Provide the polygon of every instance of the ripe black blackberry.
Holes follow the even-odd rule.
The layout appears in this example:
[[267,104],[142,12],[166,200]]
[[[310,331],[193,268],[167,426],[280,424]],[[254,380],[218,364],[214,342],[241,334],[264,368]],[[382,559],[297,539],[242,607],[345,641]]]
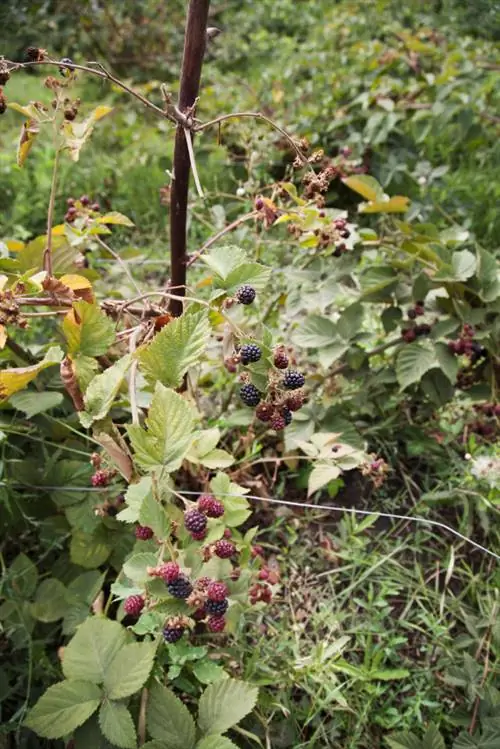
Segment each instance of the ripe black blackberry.
[[181,639],[184,633],[185,628],[181,626],[167,626],[163,630],[163,634],[164,640],[168,643],[174,643]]
[[275,352],[273,361],[274,365],[279,369],[286,369],[289,364],[289,360],[284,350],[279,349]]
[[303,374],[295,370],[288,370],[285,374],[282,383],[284,388],[290,390],[295,390],[300,388],[304,386],[305,382],[305,378]]
[[217,601],[210,599],[205,602],[204,607],[206,612],[211,615],[216,615],[220,616],[224,614],[227,610],[228,606],[228,601],[225,599],[221,601]]
[[251,383],[247,383],[241,387],[240,392],[240,397],[244,404],[248,406],[253,407],[258,405],[261,399],[261,395],[258,389]]
[[259,361],[262,355],[261,349],[255,344],[244,344],[239,351],[240,355],[241,363],[245,365],[251,363]]
[[237,289],[235,296],[238,302],[242,304],[247,305],[251,304],[254,300],[256,295],[256,291],[252,286],[248,285],[244,285]]
[[292,421],[293,415],[292,417],[292,412],[286,407],[284,407],[281,412],[285,422],[285,426],[288,426]]
[[348,239],[350,236],[350,232],[348,229],[344,229],[339,232],[341,237],[344,239]]
[[184,516],[184,524],[187,530],[192,533],[199,534],[205,531],[207,524],[207,519],[205,515],[196,509],[185,511]]
[[410,329],[406,329],[402,330],[402,336],[403,340],[407,343],[409,343],[413,342],[416,338],[416,333],[414,329],[408,328]]
[[185,575],[180,575],[177,579],[167,584],[167,590],[173,597],[181,599],[187,599],[192,592],[193,588],[192,585]]

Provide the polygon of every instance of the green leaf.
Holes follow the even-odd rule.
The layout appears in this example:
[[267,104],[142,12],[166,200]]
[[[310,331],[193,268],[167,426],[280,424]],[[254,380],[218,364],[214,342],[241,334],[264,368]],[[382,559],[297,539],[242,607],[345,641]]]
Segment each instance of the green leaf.
[[8,569],[8,577],[15,593],[23,598],[30,598],[36,588],[38,580],[38,570],[31,560],[25,554],[20,553],[14,560]]
[[49,410],[58,406],[63,402],[64,398],[62,393],[53,391],[37,392],[28,391],[15,393],[10,399],[10,403],[18,410],[23,412],[26,416],[29,419],[38,414]]
[[96,616],[88,619],[79,627],[75,635],[65,649],[62,667],[64,675],[70,679],[83,679],[91,683],[99,684],[103,682],[108,668],[120,649],[125,645],[126,637],[125,629],[118,623],[101,616]]
[[121,703],[105,700],[101,706],[99,714],[99,724],[103,734],[112,744],[123,749],[134,749],[137,743],[136,738],[136,733],[131,714],[125,705]]
[[345,185],[369,201],[373,201],[382,200],[384,197],[384,192],[382,186],[378,183],[376,179],[368,175],[356,175],[345,178],[342,180]]
[[376,680],[387,681],[398,680],[408,678],[410,672],[406,669],[382,669],[369,672],[370,679]]
[[243,719],[254,707],[257,701],[258,689],[246,683],[232,679],[225,679],[216,682],[207,687],[200,699],[198,723],[202,732],[208,734],[223,733]]
[[318,351],[318,359],[323,369],[328,369],[332,364],[338,360],[348,351],[349,347],[347,343],[339,339],[331,345],[320,347]]
[[391,749],[423,749],[420,741],[415,734],[408,732],[402,732],[393,734],[385,739]]
[[440,407],[452,399],[454,394],[454,387],[450,382],[446,375],[439,369],[434,368],[424,374],[420,384],[423,391],[434,404]]
[[477,273],[478,279],[481,285],[481,290],[480,295],[482,300],[486,302],[492,302],[500,295],[500,273],[497,260],[494,256],[481,248],[478,252],[478,266]]
[[218,735],[219,736],[208,736],[204,738],[196,744],[196,749],[238,749],[236,745],[232,741],[226,737]]
[[114,749],[114,745],[111,744],[103,734],[99,723],[97,714],[94,714],[90,719],[85,722],[82,726],[75,731],[74,736],[75,744],[73,749]]
[[199,258],[204,263],[223,280],[236,268],[240,265],[244,264],[247,260],[247,255],[245,251],[238,247],[233,245],[222,245],[213,249],[208,253]]
[[127,507],[118,513],[117,519],[129,523],[138,521],[143,501],[152,491],[152,477],[146,476],[140,479],[137,483],[129,485],[125,495],[125,499]]
[[427,341],[403,344],[397,355],[396,362],[396,373],[399,384],[402,391],[410,385],[421,380],[422,376],[430,369],[438,365],[435,348],[431,343]]
[[452,269],[454,278],[459,281],[464,281],[473,276],[476,269],[476,259],[473,253],[467,250],[455,251],[452,256]]
[[104,685],[107,695],[110,699],[121,699],[137,692],[144,684],[149,676],[152,667],[156,649],[155,643],[145,642],[138,642],[126,645],[120,649],[106,671],[104,679]]
[[126,216],[120,213],[115,211],[110,212],[96,218],[95,222],[99,224],[120,225],[129,227],[133,227],[134,223]]
[[85,356],[94,357],[105,354],[115,339],[115,324],[101,310],[99,305],[81,301],[73,302],[73,307],[63,320],[62,328],[68,344],[68,350],[70,354],[80,353]]
[[262,291],[266,286],[271,275],[271,269],[258,263],[245,263],[237,267],[228,275],[223,283],[224,288],[231,292],[236,291],[241,285],[248,284],[252,285],[256,291]]
[[42,737],[52,739],[61,738],[72,732],[86,721],[98,707],[101,696],[101,691],[95,684],[80,680],[75,681],[64,681],[49,687],[28,714],[25,725]]
[[194,428],[195,412],[182,396],[167,388],[165,388],[159,381],[156,385],[146,424],[147,431],[136,425],[127,426],[127,430],[139,465],[148,471],[171,473],[179,468],[192,443]]
[[139,521],[141,525],[150,527],[153,531],[156,537],[161,540],[166,538],[170,535],[171,529],[171,523],[165,509],[159,501],[154,498],[152,490],[145,497],[141,505],[139,516]]
[[153,740],[152,740],[143,745],[142,745],[141,749],[169,749],[167,745],[161,741]]
[[165,749],[192,749],[195,744],[196,733],[194,720],[187,708],[174,694],[171,690],[159,684],[155,684],[151,689],[147,709],[147,727],[152,737],[161,741]]
[[53,578],[42,581],[36,592],[35,599],[31,609],[34,617],[38,620],[44,622],[52,622],[56,621],[64,616],[68,608],[67,591],[64,585],[58,579]]
[[310,496],[331,481],[334,480],[340,476],[341,472],[340,468],[336,465],[324,464],[316,464],[309,475],[308,484],[308,496]]
[[423,738],[423,744],[426,749],[445,749],[445,742],[439,731],[437,726],[433,723],[430,723],[425,734]]
[[226,676],[224,669],[213,661],[209,660],[203,660],[194,664],[193,668],[193,672],[196,678],[202,683],[208,685]]
[[435,343],[435,349],[438,362],[443,372],[452,384],[455,384],[459,366],[457,358],[450,351],[447,345],[440,343]]
[[339,319],[336,325],[338,332],[343,339],[347,341],[354,337],[360,330],[364,316],[364,310],[363,305],[359,303],[355,303],[346,308],[341,314]]
[[106,561],[112,552],[112,547],[109,542],[105,527],[99,526],[94,533],[87,533],[81,530],[74,530],[72,536],[70,544],[70,558],[73,563],[88,569],[94,569],[98,567]]
[[151,552],[145,552],[136,554],[127,559],[123,566],[123,572],[125,576],[134,582],[140,583],[150,579],[147,569],[149,567],[155,567],[157,563],[157,556]]
[[121,387],[126,373],[132,362],[132,355],[125,355],[111,366],[103,372],[95,376],[90,383],[87,389],[84,397],[85,405],[85,411],[79,413],[80,421],[84,427],[89,428],[94,421],[102,419],[106,416],[112,406],[113,402]]
[[157,381],[161,382],[164,386],[176,388],[180,386],[187,371],[199,363],[206,349],[210,333],[210,327],[207,310],[203,310],[190,314],[185,314],[166,325],[155,337],[152,342],[139,350],[138,354],[139,366],[146,379],[153,384]]
[[330,345],[338,340],[338,332],[335,323],[329,318],[325,316],[315,314],[307,315],[305,320],[292,334],[292,342],[298,346],[310,348],[318,348]]

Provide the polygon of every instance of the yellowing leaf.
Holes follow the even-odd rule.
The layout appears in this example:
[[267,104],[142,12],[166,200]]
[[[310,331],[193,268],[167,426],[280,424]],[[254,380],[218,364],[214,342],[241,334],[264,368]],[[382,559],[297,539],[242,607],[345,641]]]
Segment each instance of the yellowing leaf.
[[0,349],[4,349],[7,339],[7,333],[5,327],[2,325],[0,325]]
[[113,108],[105,105],[100,105],[92,112],[89,119],[93,119],[94,123],[101,119],[108,114],[113,110]]
[[113,224],[126,226],[133,227],[134,223],[126,216],[118,212],[109,212],[103,216],[96,218],[96,223],[103,224]]
[[60,363],[63,357],[63,353],[60,348],[56,346],[49,349],[44,359],[36,364],[31,366],[19,368],[7,369],[0,372],[0,401],[8,399],[14,393],[25,388],[37,375],[41,371],[50,366]]
[[29,119],[37,119],[37,111],[32,104],[25,106],[18,104],[14,102],[8,102],[7,107],[22,114]]
[[377,201],[361,204],[358,210],[362,213],[403,213],[407,211],[411,200],[405,196],[395,196],[386,201]]
[[81,298],[90,303],[93,301],[93,295],[92,286],[89,280],[82,276],[75,274],[67,274],[60,277],[59,281],[72,290],[77,297]]
[[39,132],[39,126],[37,121],[30,119],[22,125],[20,137],[17,152],[17,163],[19,167],[22,167],[34,142],[36,136]]
[[64,224],[60,224],[53,227],[51,232],[52,236],[61,236],[65,235],[65,232],[66,228]]
[[6,239],[5,244],[10,252],[18,252],[22,250],[24,248],[25,244],[22,242],[18,240],[7,240]]
[[342,180],[344,184],[354,191],[361,195],[367,200],[372,201],[377,201],[382,199],[384,195],[381,185],[372,177],[368,175],[353,175]]

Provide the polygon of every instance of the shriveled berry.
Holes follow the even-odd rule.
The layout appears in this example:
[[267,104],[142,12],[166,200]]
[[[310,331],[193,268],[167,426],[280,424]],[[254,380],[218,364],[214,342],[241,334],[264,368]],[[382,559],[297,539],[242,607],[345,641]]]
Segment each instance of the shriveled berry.
[[155,535],[151,527],[138,525],[135,530],[135,535],[137,539],[142,540],[149,540]]
[[207,519],[205,515],[196,509],[185,511],[184,516],[184,524],[187,530],[192,533],[200,533],[206,530],[207,523]]
[[261,197],[257,197],[255,201],[255,209],[258,211],[262,210],[264,206],[264,202],[262,198]]
[[196,581],[196,587],[197,589],[205,591],[208,587],[209,585],[213,583],[213,580],[209,577],[205,576],[200,578]]
[[251,304],[254,300],[256,295],[256,291],[252,286],[248,285],[242,285],[236,292],[235,296],[238,302],[242,304],[247,305]]
[[227,597],[228,593],[227,587],[224,583],[220,582],[211,582],[208,587],[206,591],[208,598],[214,601],[223,601]]
[[247,383],[241,387],[239,395],[244,404],[251,407],[258,405],[261,399],[261,395],[258,389],[251,383]]
[[270,421],[270,427],[276,431],[280,431],[284,429],[286,425],[286,421],[285,417],[278,413],[273,415],[272,419]]
[[216,633],[221,632],[224,630],[226,622],[224,616],[213,616],[208,619],[207,628],[212,632]]
[[175,562],[170,561],[166,563],[159,565],[156,576],[160,576],[167,584],[171,583],[175,581],[179,578],[181,573],[179,565]]
[[302,394],[297,392],[290,395],[286,398],[285,404],[289,411],[295,412],[299,410],[304,404],[304,398]]
[[69,197],[66,202],[68,207],[69,208],[74,207],[75,203],[75,199],[71,197]]
[[144,606],[145,601],[142,596],[138,595],[132,595],[127,598],[124,603],[124,610],[126,614],[135,617],[139,616]]
[[304,386],[305,382],[305,378],[303,374],[295,370],[288,370],[285,374],[282,383],[284,388],[291,390],[299,389]]
[[282,350],[277,350],[274,355],[273,364],[279,369],[286,369],[289,364],[289,360],[287,354]]
[[30,46],[26,49],[25,53],[25,57],[27,61],[35,62],[39,61],[41,54],[42,50],[37,47]]
[[167,590],[173,597],[181,599],[187,599],[192,592],[193,588],[192,585],[186,576],[181,574],[177,579],[167,584]]
[[168,643],[174,643],[181,639],[185,631],[184,627],[178,625],[176,626],[166,626],[163,630],[163,634],[164,640]]
[[199,497],[197,502],[198,510],[204,513],[211,518],[220,518],[224,513],[224,505],[212,495],[204,494]]
[[241,347],[240,352],[240,357],[242,364],[246,365],[247,364],[259,361],[262,355],[261,349],[255,344],[246,344]]
[[275,411],[275,407],[271,404],[266,402],[261,402],[257,407],[255,413],[258,419],[263,422],[269,422],[271,419]]
[[346,225],[346,219],[342,218],[336,218],[334,222],[334,228],[340,231],[341,230],[345,229]]
[[228,601],[225,599],[221,601],[209,599],[205,602],[204,607],[206,612],[211,615],[223,615],[227,611],[228,605]]
[[232,557],[235,553],[236,549],[233,543],[224,539],[220,539],[215,543],[214,548],[215,554],[220,558],[228,558]]

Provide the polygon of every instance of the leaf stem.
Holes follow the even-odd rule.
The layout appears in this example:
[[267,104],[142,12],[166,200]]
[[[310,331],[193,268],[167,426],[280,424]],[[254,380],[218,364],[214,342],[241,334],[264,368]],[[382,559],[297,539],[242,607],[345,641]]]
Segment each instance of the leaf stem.
[[51,278],[53,274],[52,255],[52,230],[55,201],[58,168],[59,164],[60,149],[57,147],[55,154],[53,168],[51,187],[47,217],[47,245],[43,255],[43,268]]

